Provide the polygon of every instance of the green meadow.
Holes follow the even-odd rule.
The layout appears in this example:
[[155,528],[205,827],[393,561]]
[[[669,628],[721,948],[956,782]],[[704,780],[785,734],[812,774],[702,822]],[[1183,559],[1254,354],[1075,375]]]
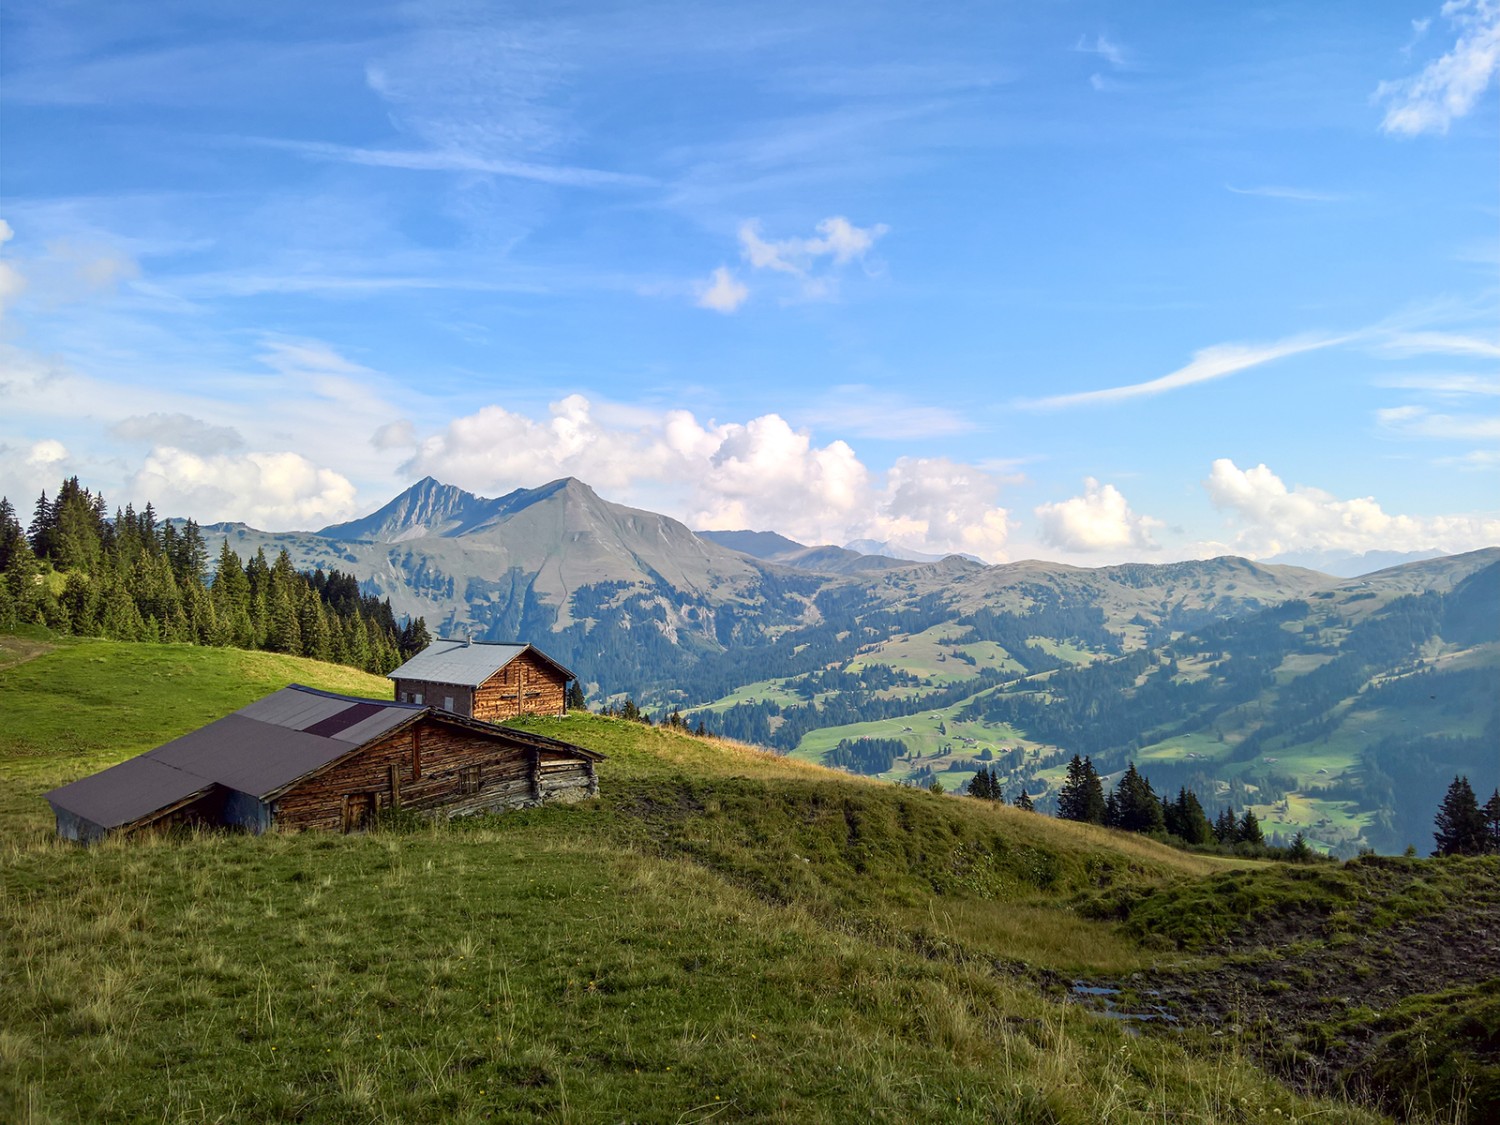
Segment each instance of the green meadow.
[[[600,800],[439,824],[400,815],[368,834],[151,834],[84,848],[55,839],[43,791],[146,749],[292,681],[341,691],[388,695],[387,681],[312,662],[223,650],[6,638],[0,653],[0,1119],[8,1122],[955,1121],[994,1122],[1379,1122],[1371,1109],[1298,1094],[1249,1062],[1238,1039],[1195,1032],[1148,1037],[1066,1001],[1065,982],[1080,974],[1125,974],[1157,963],[1156,943],[1082,905],[1107,894],[1128,902],[1254,865],[1176,852],[1140,838],[841,774],[746,747],[584,714],[523,725],[603,752]],[[1456,1120],[1456,1107],[1417,1119]]]

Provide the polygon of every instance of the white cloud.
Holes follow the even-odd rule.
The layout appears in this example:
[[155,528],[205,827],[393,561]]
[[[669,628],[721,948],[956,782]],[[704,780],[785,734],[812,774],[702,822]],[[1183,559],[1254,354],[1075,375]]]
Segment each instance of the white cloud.
[[1237,194],[1302,202],[1329,203],[1344,201],[1347,197],[1343,195],[1298,188],[1279,186],[1263,186],[1243,188],[1226,185],[1228,191]]
[[1500,519],[1467,515],[1419,517],[1387,514],[1373,497],[1343,500],[1312,486],[1289,487],[1264,464],[1241,470],[1231,459],[1217,459],[1204,485],[1214,506],[1227,513],[1238,527],[1231,547],[1248,557],[1265,557],[1295,551],[1435,551],[1455,553],[1500,543]]
[[1500,440],[1500,416],[1456,415],[1437,413],[1416,404],[1377,410],[1376,415],[1379,425],[1397,436],[1431,438],[1442,440]]
[[1114,402],[1137,397],[1154,395],[1226,376],[1282,358],[1347,342],[1349,336],[1323,337],[1302,335],[1265,345],[1224,344],[1198,350],[1188,365],[1164,376],[1144,382],[1090,391],[1059,395],[1021,402],[1016,405],[1036,409],[1054,409],[1082,405]]
[[1455,332],[1398,332],[1380,343],[1381,350],[1399,355],[1444,354],[1496,359],[1500,357],[1500,341],[1456,333]]
[[1423,390],[1435,395],[1450,397],[1475,395],[1488,396],[1500,396],[1500,378],[1490,378],[1466,374],[1442,374],[1438,375],[1417,375],[1393,377],[1377,380],[1376,385],[1396,389]]
[[[819,222],[816,227],[817,235],[809,238],[794,237],[772,241],[761,238],[759,222],[752,220],[744,222],[739,231],[742,255],[753,269],[782,273],[798,279],[800,296],[809,300],[829,299],[838,293],[837,270],[855,262],[864,262],[874,245],[889,229],[884,223],[859,228],[842,216],[832,216]],[[716,283],[723,270],[715,273]]]
[[236,428],[215,425],[183,413],[168,413],[154,412],[146,415],[136,415],[125,418],[111,427],[111,433],[126,440],[142,442],[155,446],[168,446],[201,454],[220,453],[240,449],[246,444]]
[[37,469],[51,469],[66,462],[69,457],[69,451],[61,442],[54,439],[46,439],[34,443],[28,452],[26,459],[27,466]]
[[1043,540],[1053,546],[1066,551],[1085,552],[1131,548],[1148,550],[1157,547],[1152,538],[1152,529],[1164,526],[1161,521],[1134,513],[1123,494],[1112,484],[1103,484],[1091,477],[1085,479],[1085,494],[1062,501],[1042,505],[1035,509]]
[[1379,83],[1373,98],[1389,103],[1381,127],[1387,133],[1416,135],[1428,132],[1446,133],[1453,121],[1468,114],[1490,83],[1500,65],[1500,0],[1448,0],[1442,7],[1441,12],[1458,29],[1458,38],[1452,49],[1413,77]]
[[1081,37],[1073,49],[1077,52],[1098,55],[1118,70],[1130,65],[1130,53],[1121,45],[1109,39],[1104,34],[1098,34],[1091,43],[1087,37]]
[[994,502],[1002,480],[984,469],[937,459],[903,459],[883,476],[871,471],[844,440],[817,445],[808,431],[794,427],[776,413],[738,423],[700,422],[690,411],[616,411],[573,394],[551,405],[548,419],[537,420],[492,404],[423,439],[403,471],[413,476],[429,474],[477,492],[497,493],[571,474],[625,501],[677,515],[693,526],[711,529],[773,529],[808,543],[842,542],[857,538],[891,539],[922,550],[967,552],[990,558],[1002,555],[1009,525],[1007,513]]
[[203,456],[185,450],[164,446],[154,449],[130,483],[133,494],[150,497],[161,512],[193,512],[204,522],[231,519],[267,530],[308,529],[349,518],[355,514],[355,487],[348,479],[293,452],[253,452],[240,456],[219,455]]
[[944,436],[971,431],[976,427],[973,421],[948,408],[917,403],[903,396],[864,385],[848,384],[832,387],[808,407],[794,412],[798,419],[813,425],[836,428],[849,435],[888,439]]
[[726,267],[720,266],[714,270],[710,281],[700,287],[697,303],[699,307],[711,309],[723,313],[734,312],[749,296],[749,289],[734,277]]
[[371,444],[378,450],[404,449],[416,447],[417,442],[415,427],[409,419],[398,419],[377,428],[371,439]]

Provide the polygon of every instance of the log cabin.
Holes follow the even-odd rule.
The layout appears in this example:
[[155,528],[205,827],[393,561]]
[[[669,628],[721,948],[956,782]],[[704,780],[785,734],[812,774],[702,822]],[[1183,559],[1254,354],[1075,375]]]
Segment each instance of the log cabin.
[[408,808],[449,816],[580,800],[598,795],[596,764],[604,755],[562,741],[488,724],[424,705],[350,697],[293,684],[171,742],[47,793],[61,838],[89,842],[111,834],[186,825],[224,826],[259,833],[275,828],[350,831],[367,825],[385,808]]
[[531,644],[474,642],[465,638],[436,640],[387,676],[395,683],[396,700],[438,708],[451,713],[488,722],[499,722],[522,714],[559,715],[566,714],[568,683],[575,679],[574,674]]

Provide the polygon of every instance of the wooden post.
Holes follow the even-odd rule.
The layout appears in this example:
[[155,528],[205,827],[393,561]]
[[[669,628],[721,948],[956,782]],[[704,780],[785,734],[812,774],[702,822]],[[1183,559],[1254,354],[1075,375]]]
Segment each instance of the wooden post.
[[531,749],[528,753],[528,762],[533,799],[540,801],[542,797],[539,752]]

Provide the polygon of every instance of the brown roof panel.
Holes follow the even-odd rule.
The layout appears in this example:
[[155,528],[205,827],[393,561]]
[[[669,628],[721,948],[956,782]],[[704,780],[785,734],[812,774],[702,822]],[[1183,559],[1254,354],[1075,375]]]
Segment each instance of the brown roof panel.
[[355,746],[340,739],[323,737],[250,719],[239,713],[234,713],[148,752],[145,756],[208,778],[234,789],[259,798],[349,753]]

